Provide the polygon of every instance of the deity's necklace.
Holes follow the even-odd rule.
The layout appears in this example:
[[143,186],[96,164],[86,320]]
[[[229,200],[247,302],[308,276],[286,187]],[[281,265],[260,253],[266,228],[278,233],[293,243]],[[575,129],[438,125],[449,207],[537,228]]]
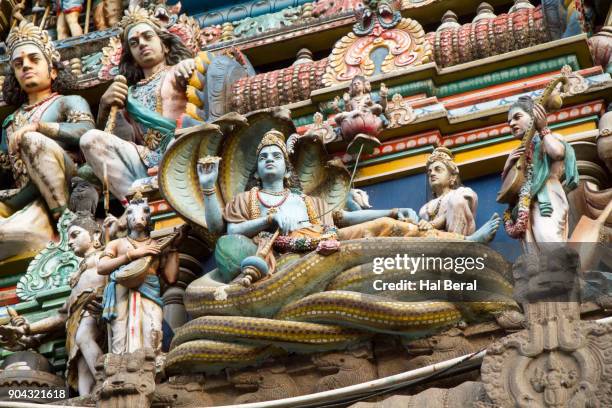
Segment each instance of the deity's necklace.
[[41,105],[58,95],[58,93],[56,92],[52,92],[52,93],[41,100],[33,104],[29,105],[23,105],[21,108],[22,110],[27,111],[31,110]]
[[146,241],[146,245],[148,245],[152,242],[152,238],[150,236],[148,239],[146,238],[142,240],[140,240],[134,239],[128,236],[126,236],[127,239],[133,247],[135,249],[137,249],[139,247],[135,244],[137,243],[141,243]]
[[143,85],[148,83],[156,79],[164,72],[169,68],[164,64],[159,68],[150,76],[148,78],[144,78],[139,81],[138,81],[137,85]]
[[436,206],[432,212],[430,209],[429,203],[427,206],[427,212],[430,220],[433,220],[437,215],[439,211],[441,205],[442,197],[444,196],[441,196],[437,198],[437,201]]
[[32,121],[32,119],[36,114],[38,112],[36,108],[41,106],[53,99],[59,95],[57,92],[54,92],[34,104],[26,105],[22,105],[15,115],[14,120],[14,126],[16,129],[21,127]]
[[283,198],[278,203],[274,204],[270,204],[265,202],[262,198],[260,194],[260,190],[257,190],[256,194],[259,201],[265,208],[277,210],[280,206],[282,206],[289,196],[290,190],[286,189],[281,192],[281,194],[271,194],[273,195],[282,196]]

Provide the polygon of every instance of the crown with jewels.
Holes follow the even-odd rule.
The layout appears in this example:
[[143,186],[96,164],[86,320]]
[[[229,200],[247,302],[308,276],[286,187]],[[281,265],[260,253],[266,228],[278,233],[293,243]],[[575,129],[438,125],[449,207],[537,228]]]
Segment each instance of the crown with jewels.
[[280,148],[286,160],[288,161],[289,157],[287,149],[285,142],[283,133],[275,129],[272,129],[264,134],[264,136],[257,148],[257,154],[259,154],[262,149],[267,146],[276,146]]
[[23,20],[11,30],[6,40],[6,44],[11,58],[15,49],[20,46],[26,44],[31,44],[40,49],[47,59],[49,63],[60,62],[61,58],[59,53],[56,49],[47,31],[28,21]]
[[426,167],[429,167],[433,163],[437,161],[441,161],[445,163],[450,164],[454,168],[458,168],[454,162],[454,156],[450,149],[443,147],[437,147],[431,154],[427,160]]
[[149,11],[139,6],[130,6],[124,13],[124,15],[119,24],[123,31],[124,35],[126,34],[128,29],[140,23],[145,23],[150,25],[155,28],[161,29],[162,27],[158,19],[157,19],[149,13]]

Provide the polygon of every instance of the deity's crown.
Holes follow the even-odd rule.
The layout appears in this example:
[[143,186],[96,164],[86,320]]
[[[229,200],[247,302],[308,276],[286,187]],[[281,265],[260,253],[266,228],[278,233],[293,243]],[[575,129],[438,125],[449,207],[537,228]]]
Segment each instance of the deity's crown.
[[9,58],[12,58],[12,55],[15,49],[20,46],[26,44],[31,44],[40,49],[47,59],[48,63],[60,62],[61,58],[59,53],[56,49],[47,31],[42,29],[36,25],[26,20],[23,20],[11,30],[6,40],[6,44],[9,52]]
[[257,153],[258,155],[263,148],[267,146],[276,146],[280,148],[283,153],[285,160],[289,161],[289,157],[285,142],[283,133],[275,129],[272,129],[264,134],[264,136],[257,148]]
[[454,161],[454,156],[450,149],[443,147],[437,147],[431,154],[427,160],[426,167],[429,167],[433,162],[440,161],[452,166],[453,168],[457,167]]
[[128,30],[133,26],[140,23],[145,23],[150,25],[155,28],[161,29],[161,25],[158,19],[157,19],[149,13],[149,11],[139,6],[130,6],[124,13],[124,15],[119,24],[123,31],[123,35],[126,35]]

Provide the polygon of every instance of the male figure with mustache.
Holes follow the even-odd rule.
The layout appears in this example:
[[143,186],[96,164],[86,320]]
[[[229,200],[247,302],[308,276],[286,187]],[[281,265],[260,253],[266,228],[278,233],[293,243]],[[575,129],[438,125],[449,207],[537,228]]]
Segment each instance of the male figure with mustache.
[[[94,128],[94,121],[88,103],[81,97],[60,95],[62,91],[69,89],[74,80],[60,61],[60,56],[50,39],[47,32],[26,21],[22,22],[12,30],[6,41],[9,50],[11,71],[7,76],[2,87],[2,94],[6,103],[20,107],[14,113],[8,116],[2,125],[2,136],[0,144],[0,166],[0,174],[4,169],[11,173],[13,190],[0,190],[0,233],[5,239],[0,241],[0,260],[26,249],[16,246],[8,247],[12,234],[34,246],[28,250],[40,249],[39,241],[46,243],[52,237],[52,226],[44,208],[44,202],[56,220],[66,207],[69,195],[68,184],[79,160],[79,138],[88,130]],[[40,195],[44,200],[36,200]]]
[[185,92],[187,81],[195,67],[192,53],[176,36],[163,29],[158,21],[150,16],[146,10],[136,7],[128,10],[121,22],[122,51],[119,72],[127,78],[127,85],[116,81],[110,86],[101,99],[98,121],[99,128],[104,128],[113,105],[124,109],[117,116],[116,124],[113,134],[97,130],[90,131],[82,138],[80,144],[86,159],[101,180],[106,166],[110,192],[127,206],[126,194],[134,180],[146,177],[148,168],[157,166],[165,149],[174,136],[177,120],[184,111],[187,103]]

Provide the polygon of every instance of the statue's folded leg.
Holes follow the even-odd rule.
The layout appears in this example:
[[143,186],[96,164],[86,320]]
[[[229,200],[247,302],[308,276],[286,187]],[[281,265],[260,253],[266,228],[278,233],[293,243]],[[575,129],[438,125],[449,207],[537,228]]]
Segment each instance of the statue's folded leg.
[[58,143],[42,134],[37,132],[28,132],[22,138],[20,144],[20,151],[29,176],[32,181],[36,186],[46,202],[53,215],[57,218],[62,213],[66,206],[69,195],[69,189],[68,184],[76,167],[74,163]]
[[452,232],[465,235],[469,235],[474,233],[476,229],[474,214],[467,199],[460,195],[454,194],[449,199],[448,208],[446,211],[446,230]]
[[124,203],[126,202],[126,196],[132,183],[136,180],[142,178],[147,177],[147,168],[142,161],[135,145],[109,133],[94,129],[87,132],[80,138],[80,145],[87,162],[92,168],[95,175],[101,180],[103,180],[104,174],[104,165],[106,164],[109,188],[112,194]]
[[0,217],[0,261],[23,252],[28,252],[42,249],[49,241],[53,239],[53,227],[46,210],[43,201],[39,198],[21,210],[16,212],[5,218]]
[[389,217],[383,217],[378,219],[355,225],[348,227],[342,228],[338,230],[338,236],[339,240],[345,240],[380,237],[425,237],[445,239],[464,239],[464,235],[435,230],[420,231],[418,226],[410,222],[396,220]]

